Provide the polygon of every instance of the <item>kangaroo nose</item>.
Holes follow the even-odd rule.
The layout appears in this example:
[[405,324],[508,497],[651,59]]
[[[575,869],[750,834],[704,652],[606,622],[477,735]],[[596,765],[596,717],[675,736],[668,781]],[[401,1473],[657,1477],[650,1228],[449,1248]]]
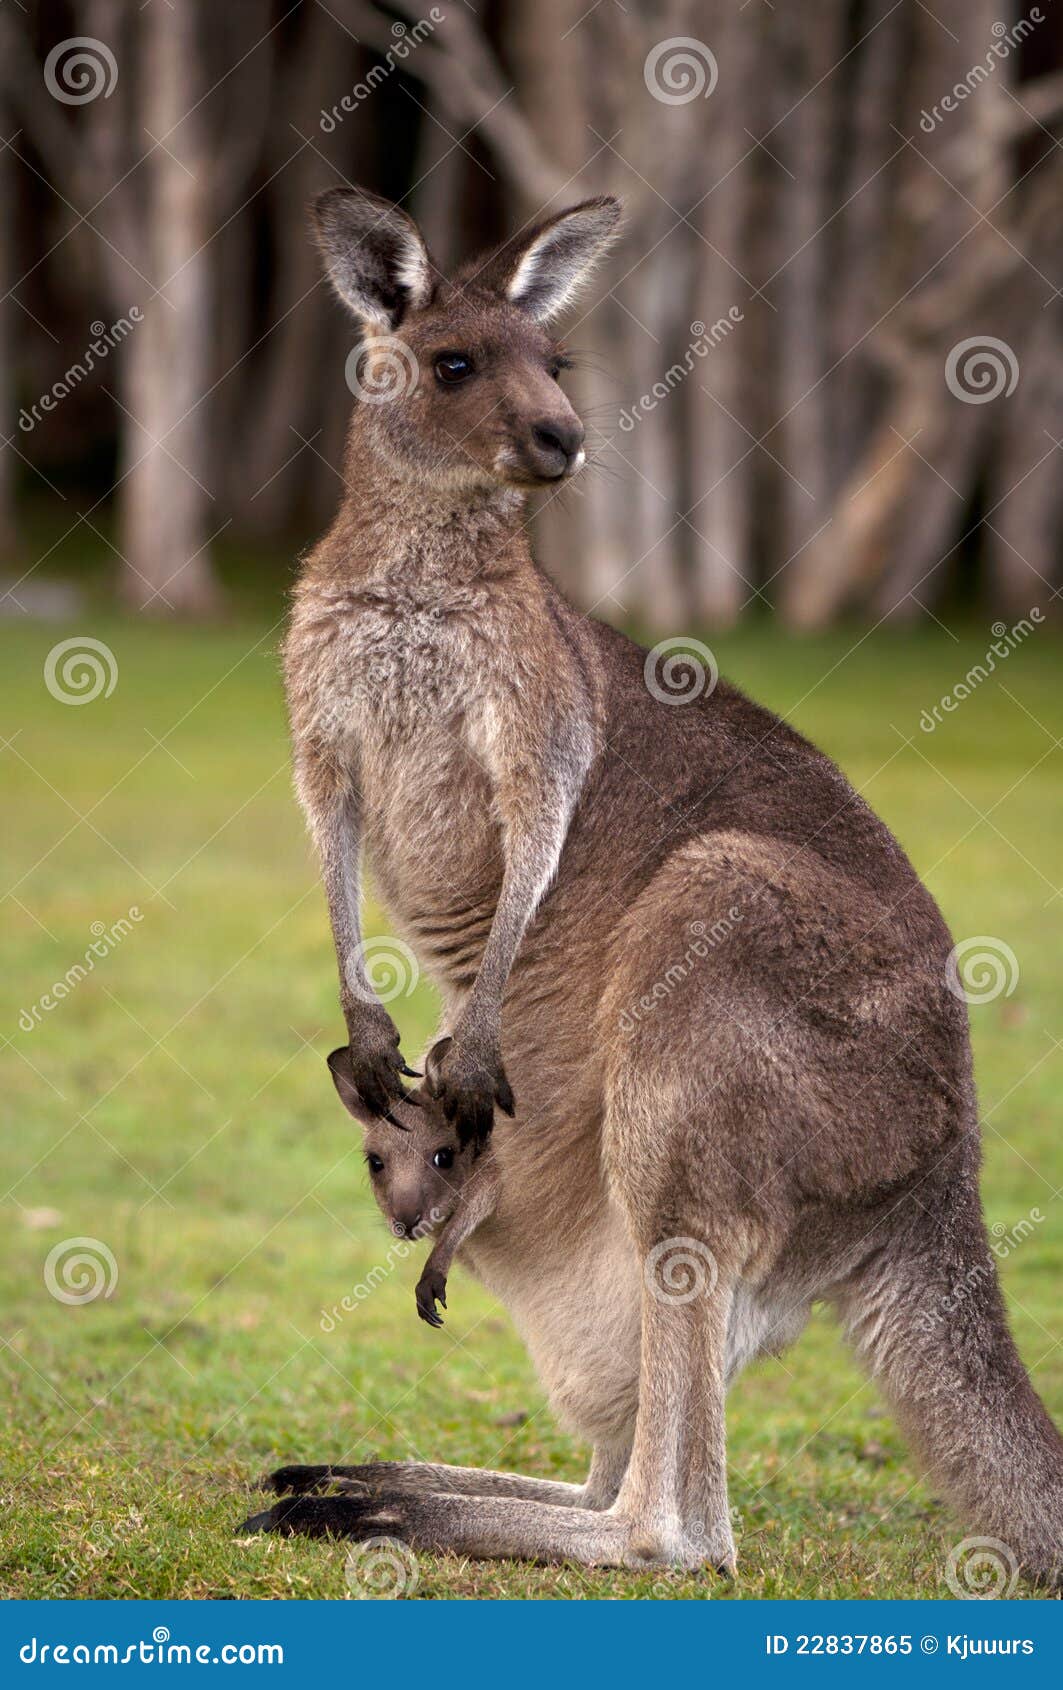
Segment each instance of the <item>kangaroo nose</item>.
[[563,420],[545,420],[532,425],[531,434],[543,472],[547,477],[558,478],[570,470],[582,446],[585,432],[583,426],[576,418],[571,421]]
[[412,1237],[423,1218],[423,1210],[409,1211],[394,1214],[394,1227],[399,1236]]

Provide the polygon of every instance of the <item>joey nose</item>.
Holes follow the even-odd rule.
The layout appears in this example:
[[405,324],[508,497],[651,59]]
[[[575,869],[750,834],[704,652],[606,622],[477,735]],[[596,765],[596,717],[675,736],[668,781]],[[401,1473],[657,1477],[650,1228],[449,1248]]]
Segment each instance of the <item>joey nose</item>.
[[422,1209],[398,1211],[394,1216],[394,1227],[399,1236],[412,1237],[423,1218]]
[[572,470],[582,447],[585,432],[581,423],[574,417],[570,419],[544,419],[531,426],[532,455],[536,470],[545,479],[559,479]]

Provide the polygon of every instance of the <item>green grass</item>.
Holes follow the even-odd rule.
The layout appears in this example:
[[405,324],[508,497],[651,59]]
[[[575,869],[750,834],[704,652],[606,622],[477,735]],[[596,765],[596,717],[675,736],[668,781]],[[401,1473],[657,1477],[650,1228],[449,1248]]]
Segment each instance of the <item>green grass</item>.
[[[580,1478],[588,1453],[557,1430],[509,1319],[468,1277],[456,1274],[447,1329],[433,1334],[414,1317],[415,1252],[329,1333],[320,1317],[388,1256],[389,1242],[368,1196],[356,1134],[333,1098],[322,1058],[341,1033],[323,902],[289,782],[274,629],[235,625],[208,633],[89,618],[118,661],[115,692],[76,709],[50,697],[41,674],[50,646],[78,628],[0,628],[5,764],[3,1030],[5,1034],[0,1389],[0,1590],[12,1596],[345,1596],[343,1546],[233,1537],[255,1476],[283,1459],[429,1457]],[[1009,1229],[1036,1207],[1044,1218],[1002,1267],[1019,1344],[1051,1409],[1063,1420],[1063,1350],[1057,1348],[1060,1229],[1061,915],[1060,642],[1040,630],[932,736],[919,732],[919,716],[983,654],[989,634],[839,635],[804,641],[753,627],[715,645],[724,669],[831,751],[899,834],[960,937],[986,933],[1007,941],[1020,963],[1016,990],[971,1012],[987,1133],[985,1187],[989,1219]],[[730,1400],[730,1454],[741,1567],[735,1583],[419,1558],[418,1596],[901,1596],[946,1594],[944,1560],[959,1534],[916,1481],[900,1438],[823,1317],[789,1355],[749,1371]],[[48,1250],[77,1235],[103,1241],[118,1263],[112,1296],[67,1307],[43,1283]],[[108,928],[136,905],[142,918],[72,993],[25,1032],[18,1020],[86,952],[96,922]],[[431,1029],[432,1005],[423,992],[392,1005],[411,1052]]]

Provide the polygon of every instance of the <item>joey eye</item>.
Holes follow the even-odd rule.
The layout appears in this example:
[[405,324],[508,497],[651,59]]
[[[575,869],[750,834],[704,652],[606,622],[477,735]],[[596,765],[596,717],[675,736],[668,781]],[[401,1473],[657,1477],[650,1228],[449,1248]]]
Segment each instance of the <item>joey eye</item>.
[[573,367],[570,359],[562,353],[555,357],[550,367],[550,375],[555,381],[559,380],[562,372]]
[[454,1150],[449,1147],[442,1147],[433,1154],[433,1164],[437,1169],[448,1170],[453,1166],[454,1158]]
[[384,1163],[381,1157],[370,1152],[366,1157],[366,1161],[370,1171],[373,1174],[379,1174],[384,1169]]
[[434,366],[437,378],[442,384],[450,386],[460,384],[473,374],[473,364],[471,358],[464,354],[447,352],[436,356]]

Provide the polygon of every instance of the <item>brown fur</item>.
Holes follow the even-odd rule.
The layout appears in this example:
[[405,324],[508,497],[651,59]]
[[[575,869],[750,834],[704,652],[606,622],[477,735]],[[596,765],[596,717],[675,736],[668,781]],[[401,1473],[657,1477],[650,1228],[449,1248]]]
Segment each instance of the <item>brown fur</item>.
[[[517,1116],[494,1127],[499,1200],[463,1249],[471,1268],[509,1305],[562,1419],[596,1446],[591,1479],[579,1489],[433,1467],[346,1469],[358,1495],[289,1497],[255,1523],[286,1531],[397,1532],[425,1548],[599,1563],[733,1564],[725,1475],[724,1384],[750,1359],[795,1337],[814,1299],[829,1300],[969,1528],[999,1535],[1034,1577],[1057,1575],[1063,1534],[1063,1448],[1017,1358],[991,1273],[975,1296],[950,1296],[988,1252],[977,1194],[978,1128],[964,1006],[945,985],[950,934],[898,845],[824,754],[727,684],[680,708],[659,702],[644,682],[645,653],[620,633],[576,614],[529,555],[522,490],[537,462],[530,432],[548,400],[567,426],[566,405],[545,373],[555,347],[538,319],[551,304],[505,297],[528,260],[548,295],[551,265],[587,266],[612,226],[601,201],[525,238],[453,285],[437,278],[409,220],[376,201],[329,196],[321,227],[332,274],[375,338],[399,327],[422,371],[414,392],[354,411],[341,513],[302,571],[285,658],[299,791],[320,845],[338,950],[355,1083],[371,1107],[399,1096],[397,1036],[383,1008],[366,1001],[357,976],[357,850],[363,845],[394,923],[443,993],[446,1046],[429,1054],[430,1086],[462,1137],[482,1138],[512,1085]],[[459,397],[433,382],[433,354],[441,345],[473,355],[478,373]],[[339,1469],[283,1469],[277,1488],[312,1492]],[[948,1298],[953,1309],[932,1340],[925,1324]],[[687,1257],[678,1279],[666,1267],[670,1249]]]

